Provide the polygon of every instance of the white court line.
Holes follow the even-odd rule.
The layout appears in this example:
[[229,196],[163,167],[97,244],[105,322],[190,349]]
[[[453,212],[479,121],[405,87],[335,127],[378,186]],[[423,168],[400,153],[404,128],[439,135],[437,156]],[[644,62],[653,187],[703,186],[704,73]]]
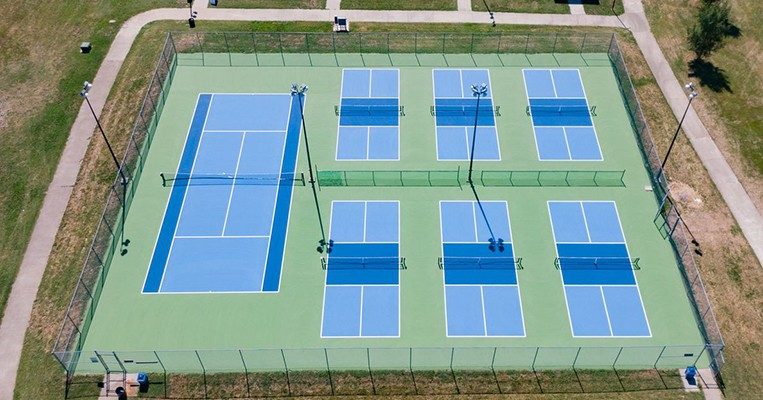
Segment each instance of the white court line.
[[362,335],[363,329],[362,331],[363,321],[363,316],[364,294],[364,286],[366,285],[360,285],[360,292],[359,319],[359,323],[358,336],[360,337],[364,336]]
[[568,160],[572,160],[571,151],[568,138],[567,135],[566,127],[562,127],[566,150],[567,150]]
[[609,333],[610,331],[610,336],[614,336],[612,328],[611,321],[609,316],[609,312],[606,304],[606,300],[604,296],[603,289],[603,288],[600,284],[599,286],[599,290],[604,308],[605,313],[608,325]]
[[[164,216],[166,215],[172,196],[171,191],[166,200],[164,211],[160,220],[158,232],[153,248],[152,255],[148,265],[141,290],[141,294],[151,294],[158,293],[158,288],[156,292],[144,292],[144,290],[148,277],[149,272],[155,255],[161,233],[161,228],[164,223]],[[194,112],[186,130],[186,136],[184,140],[181,152],[175,171],[178,171],[183,160],[183,155],[190,136],[191,127],[193,126],[194,118],[199,101],[201,98],[202,94],[198,94],[194,107]],[[174,242],[174,232],[171,241],[170,247],[168,250],[167,258],[169,258],[172,242]],[[166,260],[162,270],[162,276],[166,267],[167,262]],[[198,139],[200,140],[203,133],[203,128]],[[179,223],[179,218],[180,214],[178,214],[178,219],[175,224]],[[211,105],[211,97],[209,106]],[[196,156],[194,155],[194,161]]]
[[479,285],[480,291],[480,295],[481,305],[483,320],[483,328],[484,336],[488,336],[487,323],[487,317],[485,309],[484,290],[484,289],[483,285]]
[[257,238],[271,238],[267,235],[205,235],[195,236],[183,235],[179,235],[174,237],[176,239],[234,239]]
[[[276,222],[275,215],[278,204],[278,200],[281,190],[282,185],[277,185],[273,204],[273,208],[270,214],[270,228],[268,235],[271,239],[267,241],[265,262],[262,274],[262,279],[260,285],[260,290],[263,291],[268,268],[268,263],[270,259],[270,250],[272,239],[273,228]],[[290,96],[290,100],[288,105],[289,109],[286,124],[287,133],[284,138],[283,145],[281,149],[279,161],[278,177],[281,178],[284,164],[286,160],[286,156],[285,152],[288,139],[288,130],[294,103],[294,96]],[[287,214],[286,229],[284,237],[283,251],[281,255],[281,266],[279,276],[279,293],[281,278],[283,275],[286,247],[286,239],[288,235],[288,224],[291,208],[291,202],[294,195],[292,192],[289,207]],[[296,166],[298,161],[299,139],[298,139],[295,159],[293,169],[296,170]],[[307,102],[306,95],[303,95],[304,101],[302,106],[305,107]],[[300,118],[300,123],[297,134],[301,133],[301,115]],[[294,191],[290,186],[290,190]]]
[[[234,179],[231,186],[224,219],[224,222],[221,235],[225,235],[231,203],[232,198],[234,193],[236,184]],[[234,178],[238,176],[238,173],[245,140],[247,134],[245,133],[241,135],[240,149],[238,153],[236,165],[234,173]]]
[[[178,216],[173,233],[172,239],[162,271],[162,275],[157,293],[162,291],[163,284],[172,251],[174,247],[175,237],[177,233],[177,230],[181,222],[188,192],[189,190],[185,189],[183,195],[183,199],[182,199]],[[196,164],[200,151],[204,134],[210,111],[212,108],[215,94],[211,94],[210,97],[203,124],[201,133],[199,134],[199,138],[191,168],[191,174],[193,174],[195,170]],[[195,112],[193,118],[195,117]],[[188,135],[190,135],[189,131]]]

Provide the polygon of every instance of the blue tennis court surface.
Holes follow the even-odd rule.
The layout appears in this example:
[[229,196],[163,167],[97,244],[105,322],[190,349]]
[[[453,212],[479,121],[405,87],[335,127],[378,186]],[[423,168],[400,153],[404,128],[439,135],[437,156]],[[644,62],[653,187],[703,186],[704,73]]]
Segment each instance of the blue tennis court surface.
[[[172,187],[159,235],[143,288],[143,293],[244,292],[278,292],[293,184],[289,182],[266,185],[237,185],[233,178],[229,184],[203,185],[176,185]],[[287,94],[200,94],[177,171],[181,174],[237,177],[248,175],[289,176],[295,172],[299,141],[300,117],[298,102]]]
[[333,201],[332,206],[330,232],[330,237],[334,242],[333,249],[328,256],[324,297],[321,337],[399,337],[399,284],[400,264],[399,241],[399,203],[395,201]]
[[[434,109],[436,128],[437,160],[469,160],[476,113],[478,118],[474,159],[479,160],[501,160],[495,119],[489,73],[488,69],[433,69],[434,98]],[[471,85],[479,85],[483,83],[488,84],[488,91],[486,95],[480,98],[479,111],[477,114],[477,99],[472,92]]]
[[[440,206],[445,298],[447,336],[524,336],[525,332],[509,221],[508,204],[503,201],[489,201],[478,203],[474,201],[441,201]],[[503,240],[503,246],[490,249],[488,244],[493,237]]]
[[339,119],[336,160],[399,160],[399,106],[399,69],[344,69],[342,75],[342,85],[339,112]]
[[588,201],[554,201],[548,203],[558,258],[573,335],[577,337],[647,337],[651,335],[631,261],[622,231],[618,213],[614,202]]
[[530,114],[535,134],[539,160],[564,160],[601,161],[602,157],[597,137],[580,75],[578,69],[524,69],[523,73],[529,103],[528,110]]

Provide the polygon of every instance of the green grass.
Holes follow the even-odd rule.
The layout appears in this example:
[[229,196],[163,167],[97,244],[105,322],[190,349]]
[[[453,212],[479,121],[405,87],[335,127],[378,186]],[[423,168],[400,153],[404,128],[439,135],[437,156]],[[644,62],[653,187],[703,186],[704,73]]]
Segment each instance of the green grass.
[[[4,72],[0,76],[0,91],[16,96],[0,96],[0,178],[0,185],[4,188],[0,196],[0,310],[4,310],[7,299],[48,185],[51,179],[81,100],[77,95],[83,81],[92,79],[119,25],[129,16],[153,7],[180,5],[180,0],[151,1],[147,0],[125,2],[113,0],[98,3],[62,2],[33,4],[7,3],[0,5],[0,12],[9,17],[0,21],[0,34],[4,39],[0,51],[0,65]],[[93,43],[93,52],[87,56],[79,54],[78,43],[86,40]],[[109,19],[116,19],[118,24],[108,24]]]
[[568,4],[557,3],[553,0],[472,0],[472,11],[487,11],[488,9],[493,12],[537,13],[569,14],[570,10]]
[[660,1],[654,0],[645,2],[645,9],[654,33],[675,74],[681,82],[692,81],[698,83],[700,97],[693,103],[705,125],[719,144],[743,184],[757,202],[758,208],[763,207],[763,137],[763,99],[759,94],[763,88],[760,78],[763,74],[763,26],[759,22],[758,16],[763,15],[763,2],[732,0],[732,22],[740,29],[740,37],[728,37],[724,47],[709,57],[706,63],[693,71],[691,63],[694,57],[686,45],[686,29],[694,20],[694,11],[686,8],[685,2],[676,0]]
[[342,0],[340,7],[343,9],[360,9],[383,10],[457,10],[457,0]]
[[[317,9],[321,9],[325,8],[326,0],[221,0],[218,7],[223,8],[271,8],[290,9],[299,8],[308,9],[312,8]],[[207,0],[198,0],[202,2]]]
[[[620,15],[624,13],[624,9],[623,0],[599,0],[599,4],[584,4],[586,14],[599,15]],[[613,10],[613,1],[614,3],[614,13]]]

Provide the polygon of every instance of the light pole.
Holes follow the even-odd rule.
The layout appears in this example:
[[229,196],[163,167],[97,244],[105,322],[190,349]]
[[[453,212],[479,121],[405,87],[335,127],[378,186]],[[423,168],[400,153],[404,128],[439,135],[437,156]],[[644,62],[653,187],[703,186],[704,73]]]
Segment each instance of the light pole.
[[688,82],[684,87],[688,92],[688,102],[674,134],[668,149],[664,158],[661,164],[656,180],[658,184],[660,179],[663,175],[665,166],[672,150],[677,139],[683,122],[687,114],[693,99],[697,97],[698,95],[692,82]]
[[483,83],[478,86],[476,85],[471,85],[471,89],[474,95],[477,99],[476,103],[474,124],[472,141],[471,145],[470,156],[470,161],[468,173],[468,183],[472,184],[472,176],[476,135],[478,124],[479,110],[480,98],[487,93],[487,83]]
[[195,28],[195,19],[197,15],[197,12],[192,10],[194,0],[187,0],[188,5],[189,3],[189,8],[190,18],[188,19],[189,27],[191,28]]
[[122,211],[121,215],[122,223],[122,245],[125,246],[129,245],[129,240],[125,240],[124,237],[126,205],[126,190],[128,182],[128,179],[124,173],[122,166],[118,160],[110,143],[95,112],[89,99],[89,92],[93,86],[90,82],[85,81],[79,95],[84,98],[95,121],[98,129],[106,145],[120,177],[120,183],[122,187]]
[[324,250],[330,251],[331,245],[333,243],[327,242],[320,209],[312,166],[311,155],[309,147],[308,137],[304,115],[304,109],[303,98],[309,87],[305,84],[291,83],[290,94],[298,98],[303,135],[307,157],[309,176],[309,181],[311,185],[321,233],[321,238],[318,243],[320,243],[316,250],[320,253],[324,253]]

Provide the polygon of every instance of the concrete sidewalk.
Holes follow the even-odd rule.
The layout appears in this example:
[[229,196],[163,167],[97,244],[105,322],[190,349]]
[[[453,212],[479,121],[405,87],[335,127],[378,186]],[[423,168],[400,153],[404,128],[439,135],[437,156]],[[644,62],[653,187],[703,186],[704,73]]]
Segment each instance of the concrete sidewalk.
[[[76,118],[52,181],[49,187],[7,304],[4,317],[0,326],[0,379],[7,384],[0,386],[0,399],[11,399],[25,333],[41,279],[83,158],[96,125],[83,102]],[[692,109],[686,119],[684,128],[701,159],[730,208],[759,259],[763,259],[763,220],[696,114]],[[163,20],[187,20],[189,11],[185,9],[157,9],[138,14],[125,22],[116,36],[93,81],[94,85],[89,97],[96,112],[100,114],[113,84],[125,58],[141,28],[151,22]],[[687,100],[650,30],[639,0],[625,0],[626,10],[623,20],[633,32],[660,87],[677,117],[682,113]],[[487,12],[460,11],[389,11],[343,10],[342,15],[355,22],[440,23],[491,23]],[[198,7],[200,25],[206,20],[251,21],[322,21],[330,25],[336,10],[310,10],[218,9]],[[494,13],[496,24],[623,27],[618,17],[593,15]]]

